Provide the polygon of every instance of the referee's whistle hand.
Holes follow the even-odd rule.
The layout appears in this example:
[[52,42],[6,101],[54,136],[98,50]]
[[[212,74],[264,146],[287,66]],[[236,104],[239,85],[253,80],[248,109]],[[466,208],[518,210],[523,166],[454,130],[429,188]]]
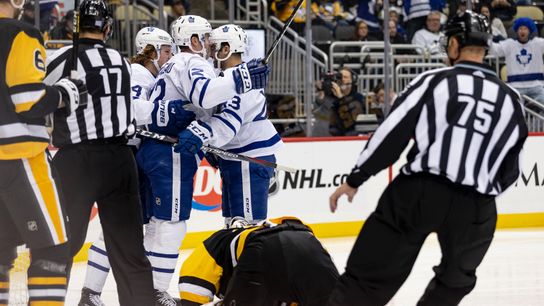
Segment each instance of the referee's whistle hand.
[[350,187],[347,183],[343,183],[340,187],[338,187],[334,193],[330,196],[329,201],[330,209],[333,214],[336,210],[338,206],[338,200],[341,196],[345,194],[348,198],[348,202],[350,202],[351,203],[354,197],[358,190],[357,188]]

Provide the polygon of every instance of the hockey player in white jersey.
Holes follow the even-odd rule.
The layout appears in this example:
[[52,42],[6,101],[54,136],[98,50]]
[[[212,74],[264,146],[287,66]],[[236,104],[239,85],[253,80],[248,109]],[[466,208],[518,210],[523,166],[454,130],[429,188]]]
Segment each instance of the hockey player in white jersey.
[[[212,66],[207,60],[208,39],[212,29],[207,20],[199,16],[188,15],[179,17],[172,25],[172,36],[179,52],[163,66],[148,99],[159,105],[159,109],[153,112],[153,123],[147,127],[151,131],[175,137],[195,119],[195,113],[190,109],[198,112],[198,117],[205,117],[206,111],[237,94],[265,86],[269,70],[269,66],[261,65],[256,61],[236,67],[228,77],[217,78]],[[176,266],[180,246],[186,233],[186,222],[189,218],[192,204],[193,178],[201,159],[202,154],[179,154],[173,151],[172,145],[149,139],[144,139],[137,154],[137,162],[149,180],[151,187],[147,200],[152,203],[149,222],[146,226],[144,244],[152,266],[155,289],[163,293],[164,303],[171,298],[167,291]],[[184,101],[188,109],[179,109],[171,107],[174,102]]]
[[507,74],[507,83],[523,94],[533,98],[544,106],[544,63],[543,59],[544,51],[544,38],[536,37],[537,29],[535,22],[530,18],[526,17],[516,18],[512,27],[517,35],[516,39],[510,38],[491,45],[490,50],[490,54],[505,58]]
[[[201,118],[192,122],[187,129],[179,133],[179,143],[175,146],[174,150],[183,154],[195,154],[203,144],[222,148],[222,149],[272,162],[276,161],[274,153],[282,146],[283,142],[272,124],[267,117],[267,106],[264,90],[260,89],[234,95],[220,105],[217,112],[208,118]],[[225,219],[225,224],[229,224],[231,218],[239,216],[254,224],[267,218],[267,205],[269,184],[274,169],[243,161],[218,158],[217,162],[222,176],[222,212]],[[242,63],[242,56],[247,46],[247,35],[241,27],[232,24],[228,24],[213,30],[210,39],[212,54],[217,67],[222,69],[221,75],[230,76],[233,70]]]
[[[151,123],[151,114],[153,110],[153,103],[147,101],[148,94],[154,85],[156,76],[161,68],[171,57],[172,46],[173,42],[171,36],[166,32],[160,29],[152,27],[144,27],[136,35],[135,42],[137,54],[131,58],[131,81],[132,95],[136,124],[141,125]],[[87,271],[79,306],[87,306],[104,305],[99,297],[101,293],[110,270],[110,266],[102,233],[101,233],[98,240],[94,242],[89,250]],[[135,147],[138,145],[139,138],[129,139],[129,143]],[[146,203],[142,200],[142,204],[144,211],[144,224],[146,221]]]

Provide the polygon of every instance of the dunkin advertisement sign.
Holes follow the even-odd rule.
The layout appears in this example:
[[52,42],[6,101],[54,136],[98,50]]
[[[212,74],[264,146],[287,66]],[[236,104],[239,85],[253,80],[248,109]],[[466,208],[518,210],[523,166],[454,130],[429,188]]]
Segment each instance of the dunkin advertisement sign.
[[222,189],[221,176],[219,170],[209,165],[209,163],[204,159],[201,163],[194,177],[194,185],[192,207],[195,210],[213,212],[221,210],[221,203]]

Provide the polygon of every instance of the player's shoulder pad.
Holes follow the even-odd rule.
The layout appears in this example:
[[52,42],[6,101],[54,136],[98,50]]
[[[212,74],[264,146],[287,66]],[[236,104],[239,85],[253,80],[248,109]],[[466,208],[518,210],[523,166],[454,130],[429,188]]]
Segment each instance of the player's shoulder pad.
[[2,35],[6,35],[15,37],[16,34],[20,32],[25,32],[28,36],[39,40],[40,44],[44,45],[43,37],[37,28],[29,24],[18,20],[7,18],[0,18],[1,24],[0,22],[0,27],[3,31]]

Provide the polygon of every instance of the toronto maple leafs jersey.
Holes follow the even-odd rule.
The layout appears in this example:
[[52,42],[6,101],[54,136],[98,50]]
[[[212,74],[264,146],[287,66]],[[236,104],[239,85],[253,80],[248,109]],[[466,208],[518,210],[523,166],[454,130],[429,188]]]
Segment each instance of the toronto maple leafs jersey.
[[527,88],[540,86],[544,86],[544,65],[542,56],[544,52],[544,38],[537,37],[530,39],[527,43],[522,43],[514,39],[507,39],[491,45],[490,54],[496,55],[500,57],[505,57],[507,73],[507,82],[515,88]]
[[211,109],[236,94],[234,79],[232,73],[222,78],[217,78],[212,65],[205,59],[199,55],[185,52],[180,52],[171,58],[161,69],[150,95],[150,101],[167,100],[179,100],[188,101],[200,108],[205,109]]
[[131,66],[132,73],[131,78],[131,83],[132,97],[134,109],[135,119],[138,125],[142,125],[150,123],[151,119],[151,112],[153,109],[153,104],[148,101],[148,95],[152,88],[155,82],[155,77],[148,69],[141,65],[134,62]]
[[[267,105],[265,96],[263,90],[252,90],[246,93],[235,95],[223,103],[218,107],[218,111],[206,120],[201,119],[193,122],[192,125],[197,125],[202,128],[197,129],[205,133],[206,144],[224,149],[234,153],[242,153],[251,157],[259,157],[273,154],[284,145],[273,124],[267,119]],[[225,75],[231,74],[233,67],[224,71]]]

